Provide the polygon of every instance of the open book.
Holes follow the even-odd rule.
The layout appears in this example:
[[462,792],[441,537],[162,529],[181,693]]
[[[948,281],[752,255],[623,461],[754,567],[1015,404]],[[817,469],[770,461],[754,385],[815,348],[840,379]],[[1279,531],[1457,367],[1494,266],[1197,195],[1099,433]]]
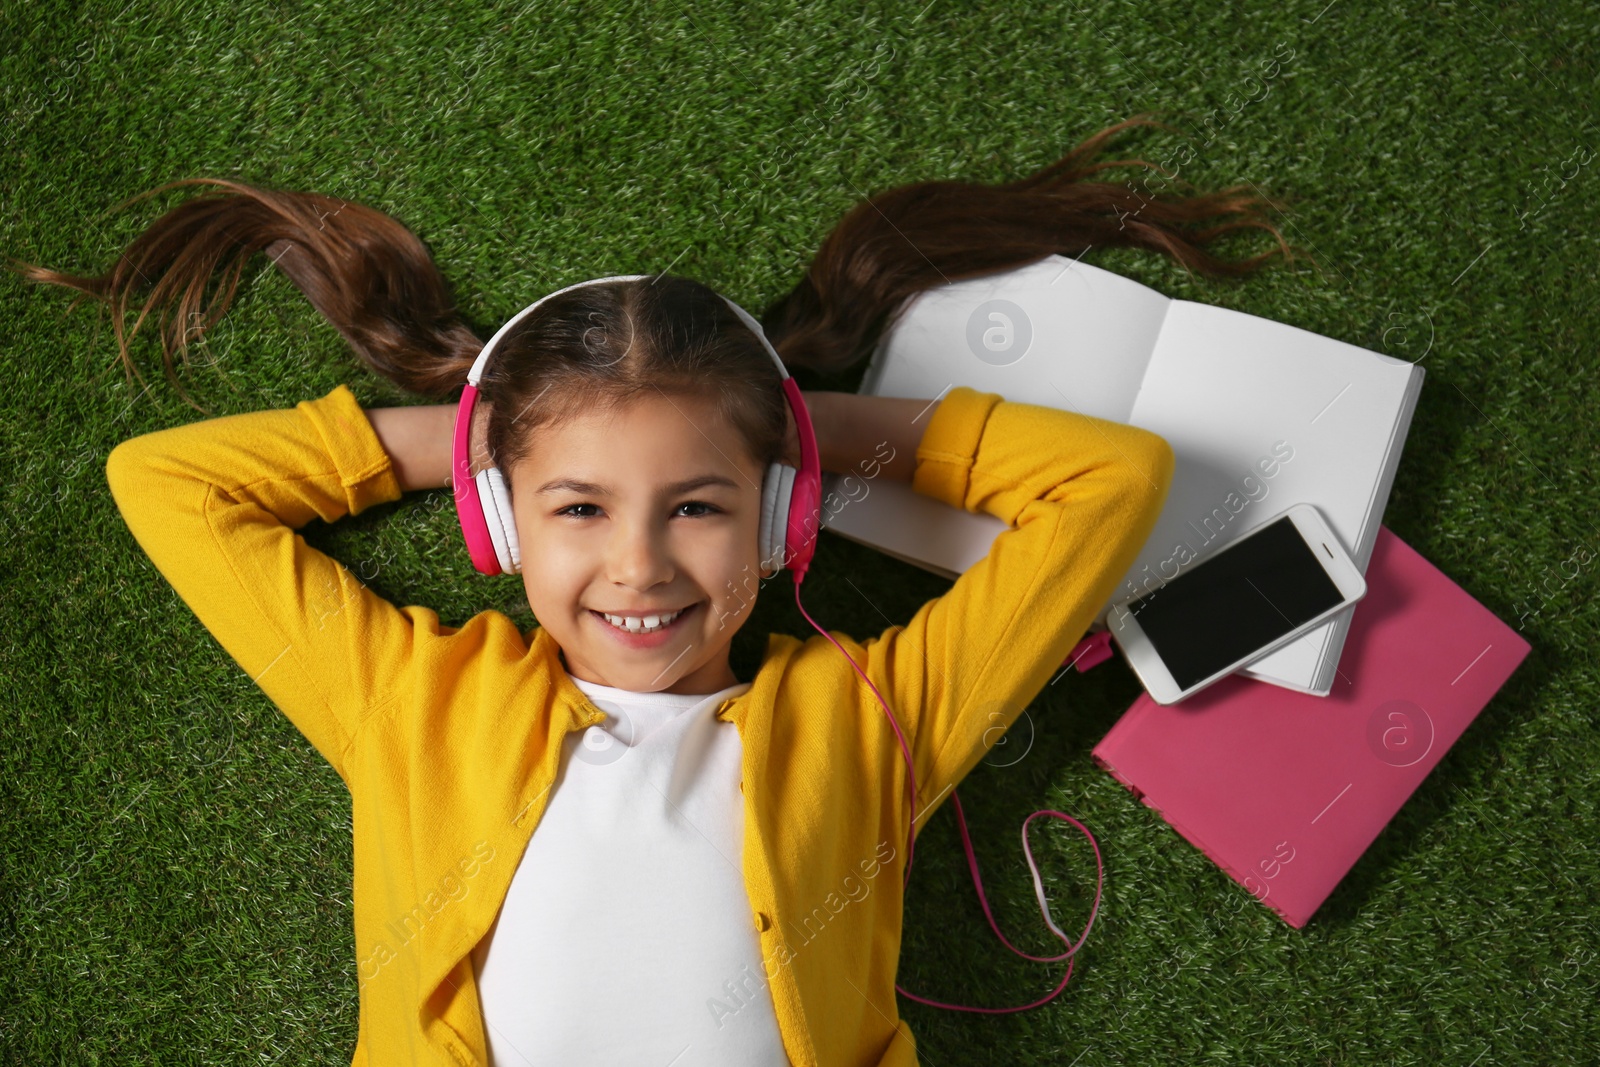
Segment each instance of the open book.
[[[1371,555],[1425,373],[1416,365],[1263,318],[1163,296],[1148,287],[1105,270],[1053,255],[1018,269],[944,285],[918,295],[879,345],[859,391],[869,395],[934,398],[961,384],[1010,400],[1054,407],[1137,426],[1164,436],[1177,456],[1172,485],[1158,524],[1112,600],[1155,589],[1212,552],[1298,502],[1317,506],[1363,572]],[[825,519],[827,529],[952,579],[984,557],[1004,524],[991,516],[958,511],[915,493],[908,484],[880,482],[836,489],[847,502]],[[1348,611],[1238,673],[1317,696],[1329,693],[1352,612]],[[839,488],[843,478],[830,474],[826,488]]]

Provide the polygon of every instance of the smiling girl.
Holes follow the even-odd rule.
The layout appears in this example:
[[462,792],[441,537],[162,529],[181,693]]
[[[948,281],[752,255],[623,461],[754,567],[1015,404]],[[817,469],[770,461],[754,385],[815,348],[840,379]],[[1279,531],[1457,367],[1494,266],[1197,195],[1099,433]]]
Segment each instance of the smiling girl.
[[[217,640],[340,774],[352,797],[359,1032],[354,1064],[915,1064],[915,1043],[895,1003],[907,843],[1057,669],[1137,554],[1157,518],[1173,471],[1170,447],[1148,431],[960,387],[915,400],[804,392],[822,469],[903,481],[931,499],[1007,522],[988,555],[907,621],[870,636],[771,634],[754,677],[736,677],[729,650],[761,583],[794,561],[763,552],[763,487],[800,461],[801,432],[775,364],[839,372],[867,356],[912,296],[943,283],[1118,244],[1156,249],[1206,273],[1241,274],[1265,260],[1219,261],[1203,246],[1236,229],[1270,229],[1259,200],[1236,191],[1145,199],[1127,184],[1087,181],[1103,142],[1130,122],[1105,130],[1030,178],[1001,186],[935,181],[896,188],[854,208],[827,238],[801,281],[760,318],[776,354],[719,293],[666,273],[575,285],[542,301],[495,340],[466,429],[472,476],[492,465],[505,481],[495,559],[520,577],[538,626],[526,632],[492,609],[450,626],[428,607],[388,603],[295,531],[451,482],[455,402],[363,410],[345,385],[293,407],[210,419],[126,440],[109,454],[107,481],[134,538]],[[390,216],[337,198],[200,179],[203,192],[163,215],[99,278],[26,268],[27,276],[89,293],[109,304],[131,370],[122,318],[138,291],[162,317],[165,368],[227,308],[245,261],[266,252],[372,369],[425,399],[452,401],[486,346],[453,309],[444,281],[421,242]],[[205,285],[219,268],[228,282],[203,305]]]

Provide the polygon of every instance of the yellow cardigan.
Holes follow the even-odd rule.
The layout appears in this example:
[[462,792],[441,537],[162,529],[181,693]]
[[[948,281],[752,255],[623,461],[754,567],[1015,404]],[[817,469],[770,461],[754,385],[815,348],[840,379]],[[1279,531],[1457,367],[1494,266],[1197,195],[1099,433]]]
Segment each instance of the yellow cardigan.
[[[485,1065],[487,1047],[469,952],[488,932],[550,795],[564,736],[604,718],[562,670],[555,643],[541,627],[523,634],[505,614],[486,609],[459,626],[444,626],[431,608],[390,604],[294,532],[315,517],[330,522],[402,495],[389,458],[355,397],[343,386],[292,408],[218,418],[139,436],[114,448],[106,465],[111,492],[139,545],[218,641],[339,773],[353,797],[355,943],[359,967],[359,1035],[352,1064]],[[830,630],[891,703],[911,746],[919,786],[917,830],[1044,686],[1118,584],[1152,530],[1170,483],[1174,457],[1165,439],[1138,428],[956,387],[933,412],[917,452],[913,489],[950,506],[993,515],[1011,525],[947,593],[865,642]],[[743,870],[753,914],[728,918],[755,924],[784,1047],[795,1067],[916,1064],[915,1039],[899,1020],[894,986],[901,938],[905,832],[904,765],[895,737],[872,694],[827,640],[772,634],[752,687],[717,711],[742,737],[745,819]]]

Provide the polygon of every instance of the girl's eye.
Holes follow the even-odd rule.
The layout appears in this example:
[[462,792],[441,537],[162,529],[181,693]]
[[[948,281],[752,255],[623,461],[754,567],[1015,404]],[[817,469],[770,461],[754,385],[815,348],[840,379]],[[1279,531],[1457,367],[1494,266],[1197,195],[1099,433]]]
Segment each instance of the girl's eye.
[[[678,507],[680,511],[685,508],[706,509],[682,517],[691,518],[704,517],[708,515],[720,513],[720,509],[714,505],[701,501],[688,501]],[[556,515],[569,515],[575,518],[584,518],[595,517],[591,514],[578,514],[574,509],[587,508],[597,508],[597,505],[584,503],[569,505],[557,510]]]

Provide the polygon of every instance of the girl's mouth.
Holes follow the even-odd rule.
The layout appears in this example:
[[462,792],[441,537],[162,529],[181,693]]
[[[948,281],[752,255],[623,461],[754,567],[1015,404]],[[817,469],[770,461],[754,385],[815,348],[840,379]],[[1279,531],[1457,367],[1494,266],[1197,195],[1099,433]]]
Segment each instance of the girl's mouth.
[[701,601],[671,614],[624,619],[618,616],[608,616],[603,613],[590,609],[589,614],[614,638],[629,648],[644,649],[657,647],[671,640],[686,618],[699,609]]

